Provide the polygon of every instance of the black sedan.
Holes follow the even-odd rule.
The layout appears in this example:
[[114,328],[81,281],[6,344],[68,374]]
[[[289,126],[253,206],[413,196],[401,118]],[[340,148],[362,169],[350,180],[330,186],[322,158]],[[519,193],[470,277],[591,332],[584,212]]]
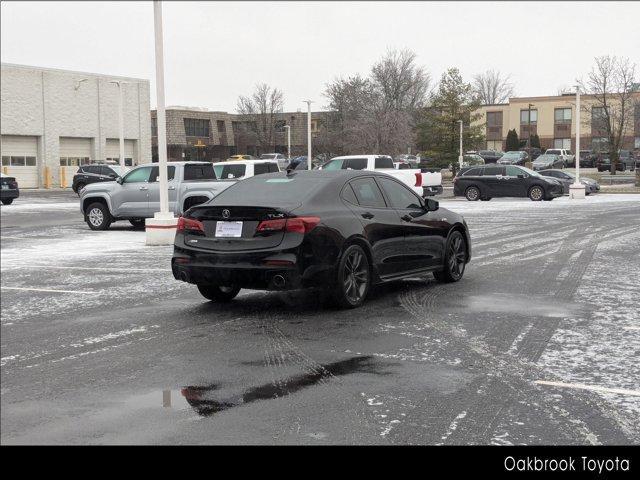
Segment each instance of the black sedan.
[[7,205],[11,204],[14,200],[14,199],[19,197],[19,191],[18,184],[15,178],[0,172],[0,199],[2,204]]
[[520,165],[524,166],[529,159],[527,152],[523,151],[508,151],[495,163],[502,165]]
[[564,168],[564,161],[559,155],[553,154],[543,154],[533,161],[532,166],[535,171],[550,169],[560,168]]
[[483,200],[487,201],[495,197],[528,197],[533,201],[550,200],[563,195],[563,185],[555,179],[545,177],[534,171],[527,168],[513,165],[487,165],[482,167],[476,167],[466,170],[454,178],[454,196],[464,196],[471,201]]
[[203,296],[212,301],[228,301],[234,298],[241,288],[279,290],[319,287],[330,289],[338,304],[347,308],[358,307],[363,303],[372,284],[392,281],[432,272],[438,281],[453,282],[460,280],[470,259],[471,245],[466,222],[460,215],[439,207],[437,201],[421,198],[399,181],[385,174],[367,171],[345,170],[328,171],[321,170],[259,175],[236,183],[205,204],[192,207],[179,219],[171,267],[175,278],[196,285]]
[[491,150],[480,150],[478,153],[479,156],[483,158],[483,159],[486,164],[491,163],[495,163],[502,157],[502,153]]

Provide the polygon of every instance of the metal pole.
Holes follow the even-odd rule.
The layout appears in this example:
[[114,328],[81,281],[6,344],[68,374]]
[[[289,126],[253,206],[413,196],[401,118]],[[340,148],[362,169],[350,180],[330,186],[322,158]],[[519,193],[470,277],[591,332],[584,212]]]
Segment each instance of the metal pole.
[[529,157],[528,161],[532,161],[531,158],[531,108],[532,104],[528,104],[528,129],[527,148],[528,152],[527,152]]
[[155,42],[156,75],[157,103],[157,135],[158,147],[159,173],[160,213],[169,214],[168,201],[167,149],[166,140],[166,120],[164,90],[163,42],[162,17],[162,3],[156,0],[154,3],[154,20]]
[[575,157],[576,177],[576,183],[580,183],[580,163],[579,159],[580,147],[580,91],[579,86],[576,86],[576,149],[574,159]]
[[305,103],[307,103],[308,107],[307,130],[307,144],[308,169],[312,171],[312,155],[311,132],[311,105],[312,101],[306,99]]
[[123,103],[123,86],[122,82],[117,82],[119,91],[119,147],[120,165],[123,169],[125,167],[124,152],[124,126]]
[[288,158],[290,161],[291,155],[291,141],[290,128],[292,128],[288,125],[284,125],[287,130],[287,146]]
[[458,120],[460,128],[459,139],[459,167],[462,168],[463,164],[463,122],[462,120]]

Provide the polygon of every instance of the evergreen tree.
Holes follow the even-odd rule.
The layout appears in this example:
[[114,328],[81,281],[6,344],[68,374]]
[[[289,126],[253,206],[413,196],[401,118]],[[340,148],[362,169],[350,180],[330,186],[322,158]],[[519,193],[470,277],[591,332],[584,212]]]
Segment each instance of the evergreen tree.
[[541,148],[540,140],[538,135],[537,134],[533,134],[535,135],[532,135],[530,141],[532,149],[533,148]]
[[520,141],[519,141],[517,133],[515,129],[511,129],[513,130],[509,130],[507,135],[506,142],[506,151],[515,151],[519,150],[520,146]]

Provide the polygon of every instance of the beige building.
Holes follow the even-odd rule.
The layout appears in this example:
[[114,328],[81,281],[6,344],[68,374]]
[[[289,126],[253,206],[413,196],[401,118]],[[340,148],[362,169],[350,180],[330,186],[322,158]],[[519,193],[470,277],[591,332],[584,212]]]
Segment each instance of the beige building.
[[[486,149],[502,151],[506,148],[506,138],[509,130],[515,129],[519,139],[526,140],[530,135],[539,135],[541,148],[568,148],[575,152],[576,112],[576,94],[565,94],[560,96],[526,97],[518,97],[510,98],[508,103],[482,106],[480,110],[481,116],[475,123],[485,125]],[[596,148],[606,142],[605,133],[597,121],[600,110],[594,103],[593,97],[589,95],[581,95],[581,149],[589,149]],[[635,103],[633,117],[624,134],[624,149],[640,149],[640,92],[634,93]]]

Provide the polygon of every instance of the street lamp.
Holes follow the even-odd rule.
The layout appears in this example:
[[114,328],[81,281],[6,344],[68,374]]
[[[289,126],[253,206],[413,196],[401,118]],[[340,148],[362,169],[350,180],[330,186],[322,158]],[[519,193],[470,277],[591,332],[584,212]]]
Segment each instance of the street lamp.
[[576,85],[576,126],[575,130],[576,140],[575,159],[576,175],[575,182],[570,187],[570,199],[585,199],[585,186],[580,183],[580,161],[579,157],[580,149],[580,89],[579,85]]
[[123,170],[125,166],[124,155],[124,131],[123,108],[123,93],[122,84],[126,82],[118,81],[111,81],[108,82],[117,85],[119,92],[118,99],[119,121],[119,161],[120,165]]
[[312,159],[311,130],[311,105],[312,101],[308,100],[305,100],[304,103],[307,103],[308,108],[307,127],[307,155],[308,169],[312,171]]
[[459,156],[458,161],[459,159],[459,168],[461,169],[463,166],[463,122],[462,120],[458,120],[459,126]]
[[285,125],[284,128],[287,129],[287,146],[288,160],[290,160],[291,156],[291,138],[290,125]]
[[527,147],[529,160],[527,161],[531,162],[532,161],[531,156],[531,107],[536,106],[530,103],[528,105],[528,130]]

